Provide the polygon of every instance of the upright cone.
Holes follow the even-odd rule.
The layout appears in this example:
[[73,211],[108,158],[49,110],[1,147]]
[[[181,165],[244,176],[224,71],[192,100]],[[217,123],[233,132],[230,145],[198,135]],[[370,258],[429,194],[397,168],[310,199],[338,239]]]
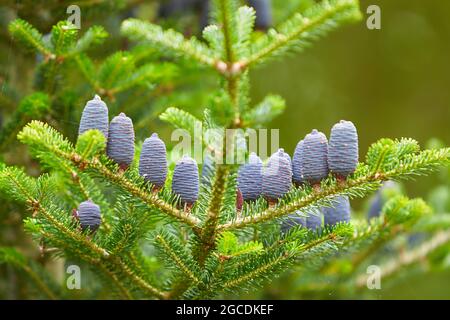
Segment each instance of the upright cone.
[[135,137],[133,125],[132,120],[123,113],[118,114],[120,115],[113,118],[110,124],[108,141],[107,148],[107,155],[117,163],[117,164],[128,167],[132,162],[134,157],[135,147]]
[[278,152],[274,153],[269,159],[263,171],[263,176],[262,191],[265,198],[270,201],[275,201],[283,196],[290,190],[292,183],[292,169],[290,161],[286,157],[283,149],[279,149]]
[[101,223],[101,216],[100,207],[96,204],[89,200],[81,203],[80,204],[77,211],[78,218],[82,229],[84,231],[88,229],[93,232],[97,230]]
[[163,141],[159,138],[157,133],[153,133],[151,137],[146,139],[143,144],[140,156],[139,165],[139,174],[144,177],[145,180],[148,181],[158,188],[162,188],[165,183],[167,175],[167,156],[166,147]]
[[108,138],[108,126],[109,128],[108,108],[106,104],[101,99],[97,94],[93,99],[87,102],[82,114],[80,121],[78,134],[80,135],[89,130],[96,129],[100,131],[104,134],[105,138]]
[[261,159],[254,153],[251,153],[249,157],[249,162],[245,164],[240,167],[237,178],[238,188],[241,192],[244,201],[249,201],[258,199],[261,195],[262,191],[262,167],[263,167]]
[[314,129],[310,134],[306,135],[303,144],[303,153],[300,155],[301,159],[303,178],[307,181],[314,184],[327,177],[329,172],[328,163],[328,142],[326,136],[322,133]]
[[173,176],[172,181],[172,189],[173,193],[179,195],[182,203],[187,204],[193,204],[198,199],[199,189],[199,177],[197,164],[195,160],[185,155],[176,165]]
[[332,172],[344,177],[346,177],[354,172],[358,163],[358,136],[356,128],[351,121],[342,120],[333,126],[331,130],[328,151],[328,162],[329,168]]
[[348,196],[339,196],[332,200],[332,207],[323,207],[324,221],[325,225],[332,226],[340,222],[350,222],[350,204]]

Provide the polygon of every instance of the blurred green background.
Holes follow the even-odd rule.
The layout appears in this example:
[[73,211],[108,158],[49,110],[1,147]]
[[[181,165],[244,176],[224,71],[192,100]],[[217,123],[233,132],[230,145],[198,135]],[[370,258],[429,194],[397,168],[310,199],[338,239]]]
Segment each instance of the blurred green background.
[[[287,100],[287,111],[270,124],[270,128],[280,128],[280,145],[292,154],[297,142],[315,127],[328,135],[332,125],[341,119],[352,120],[358,128],[360,140],[360,155],[364,155],[369,145],[380,138],[411,137],[418,140],[423,147],[431,138],[436,138],[446,145],[450,145],[450,60],[450,1],[438,0],[361,0],[361,8],[364,14],[369,5],[375,4],[381,7],[381,30],[368,30],[365,20],[358,24],[344,27],[316,43],[306,51],[261,67],[251,73],[251,88],[252,102],[256,103],[269,93],[279,94]],[[387,288],[374,292],[367,292],[371,298],[450,298],[450,271],[433,270],[425,274],[413,270]],[[121,21],[131,15],[155,21],[155,11],[159,1],[120,1],[122,4],[110,12],[106,10],[94,10],[83,18],[87,25],[102,24],[111,35],[106,44],[93,53],[101,57],[127,45],[118,32]],[[15,16],[8,13],[0,16],[1,32],[0,86],[3,93],[8,89],[8,81],[22,90],[21,94],[29,93],[32,82],[30,75],[34,62],[29,56],[15,55],[16,46],[7,35],[6,24]],[[65,10],[69,2],[49,1],[56,5],[51,10],[58,15],[44,16],[29,3],[28,11],[19,5],[17,15],[34,23],[43,34],[49,32],[51,25],[67,16]],[[439,184],[448,190],[450,183],[435,175],[406,184],[408,195],[427,197],[433,187]],[[191,17],[192,13],[188,12],[163,22],[164,26],[181,30],[186,34],[196,34],[199,26],[191,26],[199,21]],[[286,19],[286,6],[301,7],[302,0],[273,0],[275,24]],[[152,109],[145,127],[155,131],[162,131],[162,137],[168,137],[170,128],[156,119],[157,109]],[[200,89],[204,91],[216,84],[216,79],[206,74]],[[75,133],[77,128],[78,117],[64,123]],[[295,292],[286,291],[275,296],[285,298],[297,298]],[[120,106],[120,98],[110,106],[116,111]],[[362,210],[363,202],[354,202],[355,210]],[[346,297],[330,292],[325,298]],[[179,107],[189,109],[194,107],[180,103]],[[79,102],[79,112],[84,105]],[[203,106],[197,101],[197,109]],[[42,1],[36,1],[41,5],[46,8]]]

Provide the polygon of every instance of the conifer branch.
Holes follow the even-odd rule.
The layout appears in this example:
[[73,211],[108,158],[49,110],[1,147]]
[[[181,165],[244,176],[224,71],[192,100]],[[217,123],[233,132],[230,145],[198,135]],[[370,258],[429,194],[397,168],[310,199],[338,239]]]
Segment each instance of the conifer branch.
[[[341,183],[331,183],[331,181],[323,182],[320,191],[309,189],[303,194],[302,192],[291,200],[283,202],[276,206],[250,216],[239,218],[219,226],[218,230],[227,230],[241,228],[271,220],[308,207],[316,205],[326,205],[326,201],[338,195],[343,194],[351,196],[362,196],[377,189],[383,181],[399,179],[423,174],[432,170],[441,165],[449,163],[450,157],[450,147],[438,150],[425,150],[418,154],[413,154],[402,161],[394,168],[385,172],[368,173],[356,178],[350,178],[346,181]],[[294,194],[299,190],[293,190]],[[289,195],[285,198],[289,199]]]
[[[34,270],[39,268],[31,261],[27,259],[15,249],[11,248],[4,247],[0,247],[0,264],[6,263],[15,267],[21,270],[26,273],[40,291],[51,300],[55,300],[59,298],[58,294],[47,284],[48,276],[44,276],[38,273]],[[42,274],[44,270],[39,270]]]
[[207,210],[208,214],[200,236],[200,242],[197,249],[198,255],[198,259],[201,265],[203,265],[207,256],[211,250],[215,248],[216,242],[217,227],[227,185],[227,180],[229,171],[226,165],[219,165],[216,171],[216,175],[212,189],[211,199]]
[[173,243],[167,240],[163,235],[160,234],[155,237],[155,239],[161,246],[164,253],[168,255],[183,274],[187,276],[187,278],[195,284],[199,283],[200,279],[195,274],[192,269],[192,266],[185,265],[185,261],[190,260],[180,256],[176,253],[181,251],[181,247],[173,247]]
[[99,174],[104,178],[142,200],[146,204],[159,209],[163,212],[195,229],[197,228],[200,222],[197,218],[176,208],[171,204],[166,202],[158,196],[158,194],[147,191],[131,181],[122,174],[112,171],[97,158],[87,159],[83,157],[74,151],[72,145],[66,140],[55,130],[47,125],[37,121],[33,121],[26,126],[18,136],[19,140],[30,145],[35,151],[40,158],[42,154],[47,155],[49,153],[61,159],[72,163],[81,171],[86,169],[90,169]]
[[[450,231],[441,231],[436,234],[430,239],[425,242],[418,247],[408,252],[402,253],[396,258],[392,259],[380,266],[381,274],[381,278],[384,279],[392,275],[397,272],[402,268],[409,265],[413,264],[425,258],[432,252],[438,248],[449,243],[450,241]],[[356,280],[356,284],[359,288],[366,286],[367,282],[367,274],[363,274],[358,276]]]
[[293,47],[299,49],[304,48],[310,41],[314,40],[343,23],[350,21],[358,21],[361,17],[357,0],[325,0],[307,11],[303,17],[299,12],[279,27],[280,31],[271,30],[268,34],[255,43],[251,55],[240,62],[241,71],[255,64],[260,63],[269,57],[280,53]]
[[198,62],[202,65],[208,66],[212,68],[217,68],[217,65],[221,63],[217,58],[215,53],[206,46],[194,38],[187,40],[184,39],[183,35],[173,30],[163,30],[160,26],[156,25],[136,19],[128,19],[123,22],[121,28],[122,34],[136,41],[140,41],[148,43],[156,47],[161,50],[166,50],[170,52],[174,52]]

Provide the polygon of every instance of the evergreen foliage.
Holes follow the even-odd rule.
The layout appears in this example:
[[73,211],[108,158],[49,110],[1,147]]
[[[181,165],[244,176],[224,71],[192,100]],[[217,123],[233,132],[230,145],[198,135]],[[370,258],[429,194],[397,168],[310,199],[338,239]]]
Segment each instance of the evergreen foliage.
[[[128,299],[148,298],[165,299],[203,299],[251,292],[291,270],[300,269],[304,277],[299,287],[340,285],[349,286],[360,283],[360,267],[382,246],[399,235],[418,230],[439,231],[429,238],[428,252],[450,241],[448,220],[435,218],[430,207],[421,199],[410,199],[403,195],[394,196],[384,205],[380,216],[369,221],[353,220],[311,229],[296,225],[281,233],[283,220],[297,212],[312,212],[331,205],[339,197],[359,198],[367,196],[380,188],[383,182],[414,178],[450,164],[450,148],[422,150],[413,139],[382,139],[371,146],[364,161],[359,162],[355,171],[344,178],[337,178],[325,168],[320,180],[313,176],[315,186],[306,183],[277,190],[278,203],[269,203],[261,197],[244,202],[241,208],[236,208],[237,165],[215,164],[207,184],[199,186],[198,171],[191,180],[181,181],[186,175],[173,162],[168,164],[168,181],[157,191],[149,181],[139,174],[140,144],[134,157],[120,148],[116,156],[127,156],[125,169],[106,156],[109,140],[98,130],[88,130],[75,139],[58,119],[74,102],[63,77],[67,64],[75,65],[91,96],[84,95],[86,101],[96,93],[111,102],[113,111],[125,111],[139,128],[138,119],[133,119],[133,105],[126,104],[144,88],[154,93],[169,82],[177,82],[186,69],[212,70],[220,85],[210,93],[210,102],[201,119],[179,108],[166,106],[160,113],[160,119],[190,132],[195,139],[203,138],[193,134],[198,127],[230,129],[261,127],[284,110],[284,99],[271,94],[257,105],[251,107],[248,94],[249,83],[248,70],[293,51],[301,51],[331,31],[347,23],[358,21],[361,17],[358,0],[324,0],[289,18],[281,25],[262,34],[254,32],[255,11],[247,6],[240,7],[237,0],[214,0],[212,7],[212,24],[204,29],[202,40],[134,18],[122,22],[121,33],[137,46],[129,50],[116,52],[97,65],[88,55],[92,47],[105,41],[107,34],[103,27],[93,26],[81,36],[65,22],[59,22],[52,29],[49,41],[27,21],[16,19],[8,26],[11,36],[29,50],[43,56],[37,67],[36,91],[23,99],[0,134],[0,150],[4,150],[15,135],[43,169],[37,177],[19,166],[0,163],[0,196],[7,201],[24,207],[24,227],[36,242],[42,243],[46,256],[63,257],[88,268],[103,288],[110,288],[112,297]],[[40,266],[12,248],[0,248],[0,264],[8,264],[24,273],[38,289],[38,296],[53,299],[72,296]],[[88,199],[100,207],[102,224],[94,234],[73,217],[72,211]],[[339,270],[339,262],[347,256],[352,261],[351,272]],[[172,186],[183,188],[190,184],[188,195],[172,192]],[[218,145],[201,142],[218,152]],[[95,297],[95,293],[85,290],[84,297]],[[422,255],[412,251],[411,261]],[[161,103],[175,101],[161,97]],[[120,143],[130,143],[131,136]]]

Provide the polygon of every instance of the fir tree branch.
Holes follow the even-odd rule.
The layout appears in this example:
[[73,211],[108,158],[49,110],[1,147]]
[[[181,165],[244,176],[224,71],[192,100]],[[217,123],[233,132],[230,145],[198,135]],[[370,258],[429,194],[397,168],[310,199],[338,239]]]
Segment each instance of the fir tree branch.
[[225,165],[218,165],[214,182],[212,189],[211,199],[207,209],[208,215],[204,224],[200,238],[200,242],[196,250],[200,265],[203,265],[210,251],[215,248],[216,243],[217,227],[227,185],[227,179],[229,175],[229,168]]
[[287,50],[291,47],[295,46],[299,49],[303,48],[311,41],[316,39],[345,22],[359,20],[361,16],[357,0],[324,0],[324,1],[305,12],[305,17],[299,13],[279,27],[280,31],[276,32],[275,30],[269,31],[269,34],[265,36],[255,43],[253,50],[253,54],[239,63],[241,71],[242,70],[262,61],[271,56]]
[[52,57],[53,55],[49,48],[45,45],[42,38],[42,34],[38,33],[40,32],[27,22],[21,19],[17,19],[10,23],[8,28],[13,38],[15,38],[21,42],[25,45],[30,48],[35,49],[40,52],[47,57]]
[[[450,231],[448,230],[446,231],[441,231],[436,234],[430,239],[425,242],[418,247],[408,252],[402,253],[396,258],[392,259],[384,264],[380,267],[381,273],[381,278],[384,279],[392,275],[397,272],[402,268],[409,265],[413,264],[425,258],[432,252],[438,248],[450,242]],[[356,285],[361,288],[367,285],[367,274],[363,274],[358,277],[356,281]]]
[[[305,208],[319,204],[325,205],[326,200],[341,194],[345,194],[351,196],[362,196],[377,189],[382,181],[392,180],[420,175],[430,171],[441,165],[448,164],[450,159],[450,147],[438,150],[425,150],[418,154],[414,154],[401,161],[392,169],[385,172],[368,173],[356,178],[350,178],[346,181],[341,183],[335,183],[323,182],[320,190],[310,190],[299,196],[294,196],[294,199],[283,202],[273,208],[269,208],[259,213],[250,216],[242,217],[219,226],[220,231],[241,228],[271,220]],[[294,190],[294,194],[298,191]],[[286,198],[289,198],[289,194]]]
[[[41,292],[50,299],[54,300],[58,299],[58,294],[51,289],[44,280],[44,277],[40,274],[39,274],[34,270],[36,267],[34,263],[26,258],[16,250],[12,248],[0,247],[0,263],[6,263],[15,267],[21,270],[26,273],[40,291]],[[40,270],[41,274],[45,270]],[[49,277],[45,277],[46,280]]]
[[166,50],[170,53],[177,53],[196,61],[203,65],[215,68],[220,64],[220,60],[217,59],[215,53],[213,52],[206,46],[197,40],[193,38],[189,40],[184,39],[183,35],[173,30],[163,30],[160,26],[156,25],[136,19],[128,19],[123,22],[121,28],[122,34],[136,41],[142,41],[153,45],[157,47],[161,50]]
[[157,193],[148,192],[131,181],[122,174],[114,172],[107,167],[97,158],[87,159],[76,153],[73,149],[72,145],[66,140],[55,130],[47,125],[37,121],[33,121],[26,126],[18,136],[19,140],[28,144],[34,149],[38,157],[48,157],[48,153],[52,154],[61,159],[71,162],[81,171],[86,169],[90,169],[99,174],[104,178],[131,194],[137,197],[147,204],[158,209],[181,222],[185,223],[196,230],[200,222],[199,219],[183,211],[176,208],[159,197]]
[[188,265],[186,265],[183,258],[178,255],[177,251],[180,252],[178,251],[182,248],[173,248],[170,242],[169,242],[161,235],[156,235],[155,240],[159,243],[161,247],[163,252],[171,258],[174,263],[178,266],[181,272],[186,275],[189,280],[196,284],[200,282],[200,280],[191,269]]

